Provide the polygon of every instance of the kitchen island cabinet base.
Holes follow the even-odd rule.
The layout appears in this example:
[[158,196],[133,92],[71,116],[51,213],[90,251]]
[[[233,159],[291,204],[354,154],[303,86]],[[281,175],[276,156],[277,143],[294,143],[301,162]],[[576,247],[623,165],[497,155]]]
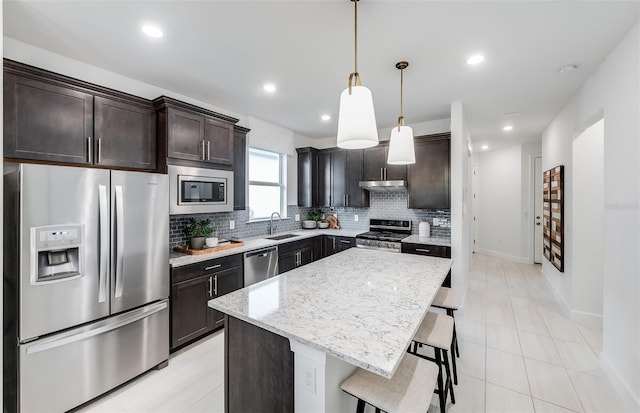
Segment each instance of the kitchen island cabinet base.
[[356,370],[355,366],[332,357],[328,357],[325,353],[296,342],[231,316],[225,315],[225,412],[251,411],[306,412],[353,412],[356,408],[356,400],[341,391],[340,384]]

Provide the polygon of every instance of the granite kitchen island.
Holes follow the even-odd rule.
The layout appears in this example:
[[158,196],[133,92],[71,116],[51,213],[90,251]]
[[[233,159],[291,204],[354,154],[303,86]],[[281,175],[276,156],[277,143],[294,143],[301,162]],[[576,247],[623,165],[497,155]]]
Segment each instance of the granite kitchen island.
[[451,266],[451,259],[393,253],[368,249],[352,248],[208,302],[211,307],[226,314],[225,337],[225,411],[332,412],[355,411],[355,399],[341,392],[339,384],[359,366],[385,377],[392,376]]

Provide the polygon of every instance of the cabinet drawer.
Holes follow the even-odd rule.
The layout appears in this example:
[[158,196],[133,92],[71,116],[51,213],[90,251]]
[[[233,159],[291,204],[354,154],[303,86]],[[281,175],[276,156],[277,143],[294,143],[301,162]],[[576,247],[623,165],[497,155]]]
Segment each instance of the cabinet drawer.
[[236,254],[224,257],[217,259],[205,261],[180,267],[173,268],[171,272],[171,282],[174,284],[200,276],[220,272],[235,267],[242,266],[242,254]]
[[403,241],[401,248],[402,253],[408,253],[412,254],[432,256],[446,258],[451,258],[451,248],[447,246],[441,246],[424,244],[410,243],[404,243]]
[[278,250],[279,254],[285,254],[292,251],[298,251],[305,248],[309,248],[309,247],[313,248],[313,242],[314,244],[313,238],[305,238],[307,239],[298,240],[285,243],[278,245]]

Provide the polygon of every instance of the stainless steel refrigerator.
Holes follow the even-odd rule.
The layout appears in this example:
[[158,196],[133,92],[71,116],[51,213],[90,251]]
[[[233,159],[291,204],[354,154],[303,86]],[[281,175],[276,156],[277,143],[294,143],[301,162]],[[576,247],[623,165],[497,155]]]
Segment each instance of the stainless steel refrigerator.
[[45,165],[5,163],[4,196],[4,411],[37,412],[62,412],[82,404],[154,367],[164,367],[168,359],[169,345],[168,183],[167,175],[146,173]]

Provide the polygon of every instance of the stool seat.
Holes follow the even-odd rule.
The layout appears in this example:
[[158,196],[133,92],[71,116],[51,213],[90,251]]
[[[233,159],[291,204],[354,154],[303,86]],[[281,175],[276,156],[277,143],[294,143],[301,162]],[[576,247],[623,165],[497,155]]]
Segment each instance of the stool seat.
[[432,306],[447,309],[456,310],[460,308],[461,302],[461,295],[459,294],[459,290],[452,288],[445,287],[441,287],[438,291],[432,303]]
[[359,368],[355,373],[344,381],[341,385],[342,390],[363,401],[388,413],[413,411],[427,412],[432,398],[432,394],[435,388],[438,374],[438,368],[436,364],[407,353],[403,357],[391,380]]
[[428,345],[429,346],[447,350],[451,346],[453,335],[454,321],[453,317],[443,314],[428,311],[413,339],[416,342]]

